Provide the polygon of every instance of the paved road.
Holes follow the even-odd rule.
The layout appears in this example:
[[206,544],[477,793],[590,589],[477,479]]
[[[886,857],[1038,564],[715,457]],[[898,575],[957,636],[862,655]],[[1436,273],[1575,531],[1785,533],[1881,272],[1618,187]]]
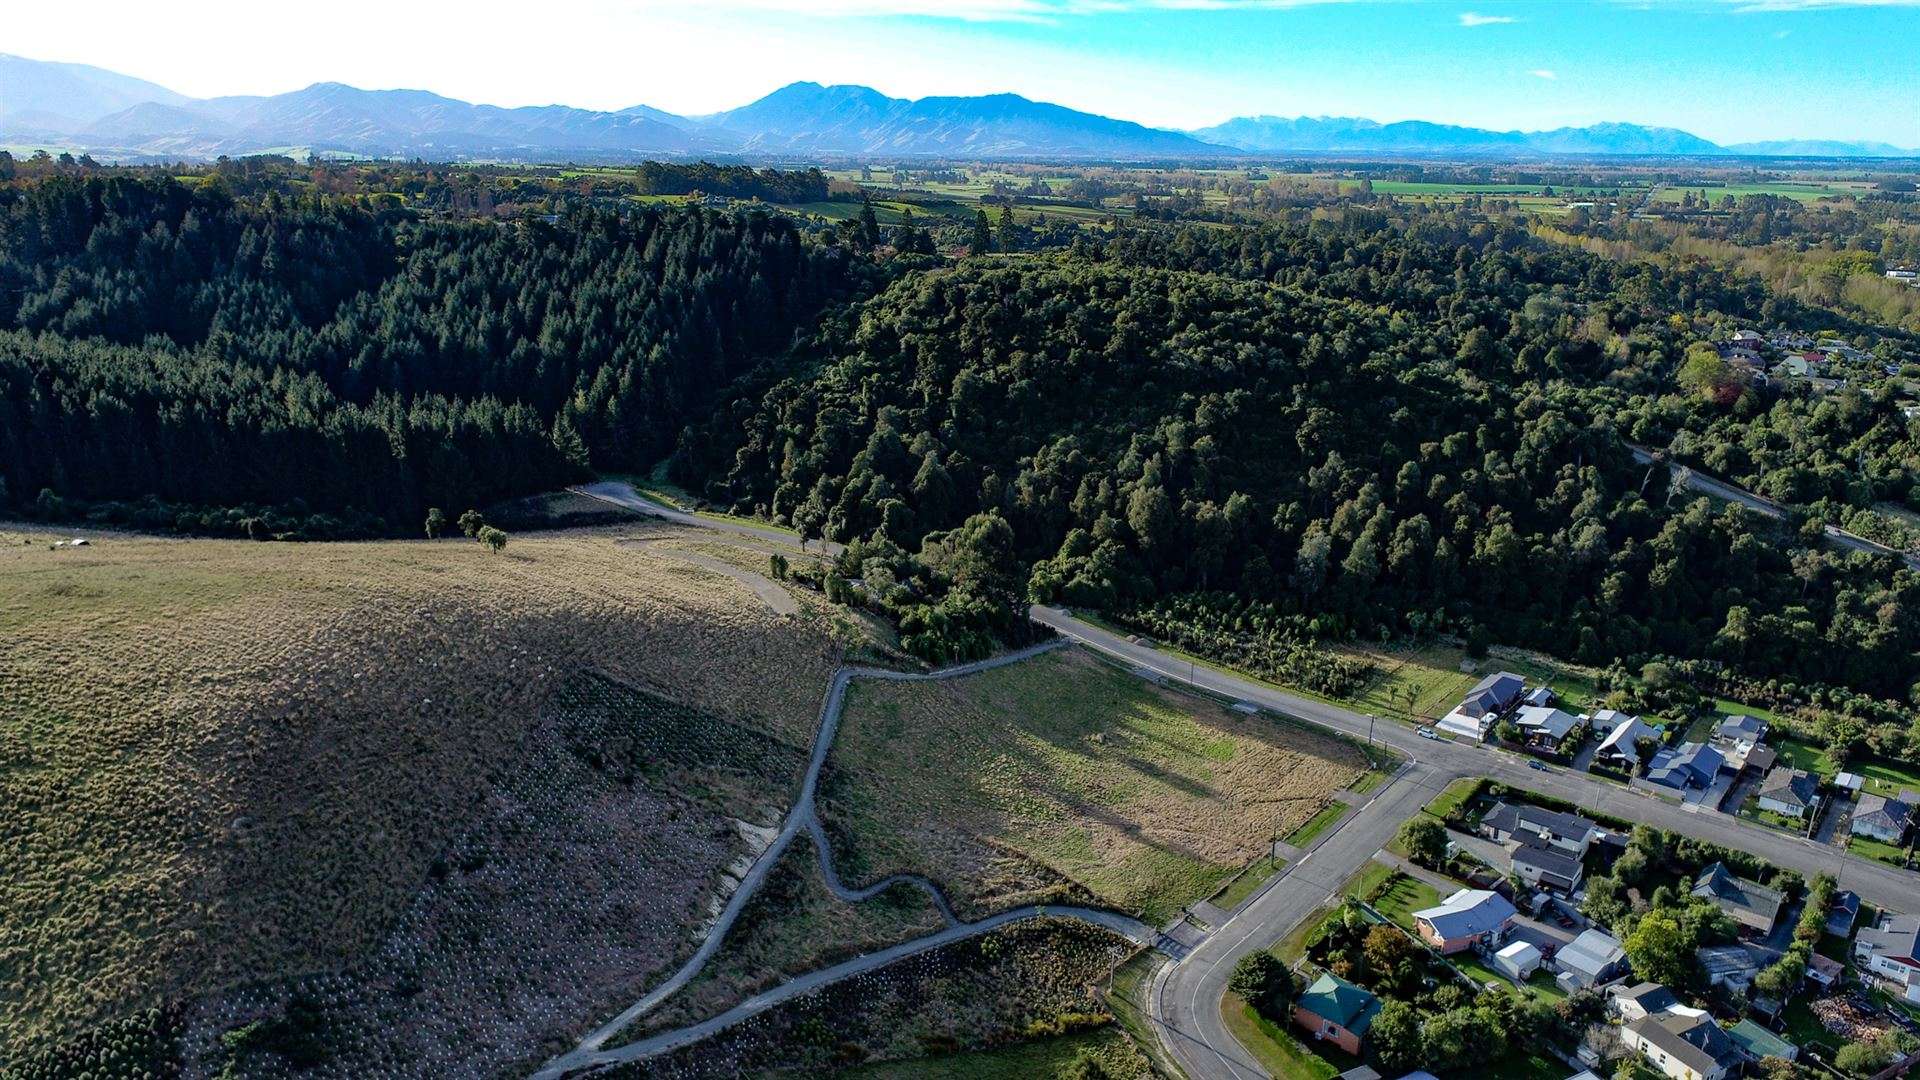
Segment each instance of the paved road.
[[1871,903],[1906,911],[1920,892],[1919,876],[1712,811],[1689,809],[1646,793],[1562,769],[1536,771],[1517,755],[1473,745],[1422,739],[1409,727],[1385,719],[1373,725],[1363,714],[1207,668],[1111,633],[1055,608],[1035,605],[1032,618],[1136,668],[1362,738],[1369,734],[1412,759],[1367,805],[1346,817],[1309,857],[1285,869],[1252,902],[1179,963],[1165,966],[1149,998],[1149,1012],[1164,1043],[1192,1078],[1247,1078],[1265,1075],[1225,1029],[1217,1007],[1233,964],[1241,955],[1276,944],[1392,836],[1398,825],[1454,779],[1478,775],[1559,797],[1602,812],[1756,854],[1771,862],[1809,875],[1826,871]]
[[[1726,501],[1737,503],[1765,516],[1779,520],[1785,519],[1790,511],[1783,505],[1677,462],[1669,462],[1669,470],[1676,478],[1683,474],[1686,485],[1692,489]],[[1838,546],[1867,553],[1899,556],[1910,567],[1920,569],[1920,556],[1904,553],[1831,525],[1825,525],[1824,530],[1826,537]],[[1656,459],[1655,453],[1649,449],[1628,444],[1635,460],[1642,464],[1652,464]]]

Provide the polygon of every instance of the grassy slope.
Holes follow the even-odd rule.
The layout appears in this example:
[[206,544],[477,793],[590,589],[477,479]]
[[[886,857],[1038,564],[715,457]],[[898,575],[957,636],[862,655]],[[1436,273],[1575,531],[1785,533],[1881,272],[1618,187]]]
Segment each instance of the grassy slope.
[[46,535],[0,534],[0,674],[0,864],[0,1054],[155,1001],[276,974],[336,968],[364,952],[425,881],[429,865],[487,797],[487,780],[510,766],[554,688],[583,669],[599,669],[803,747],[837,650],[827,614],[811,605],[799,620],[777,620],[741,586],[677,560],[615,547],[604,537],[518,537],[497,557],[468,542],[287,545],[102,537],[89,549],[49,551]]
[[1342,742],[1263,718],[1247,717],[1206,700],[1156,687],[1076,651],[1057,652],[970,678],[933,683],[855,684],[829,768],[821,807],[852,874],[912,868],[946,884],[963,907],[984,908],[1045,896],[1077,896],[1160,920],[1211,892],[1225,877],[1317,812],[1331,792],[1355,780],[1366,767],[1361,753]]

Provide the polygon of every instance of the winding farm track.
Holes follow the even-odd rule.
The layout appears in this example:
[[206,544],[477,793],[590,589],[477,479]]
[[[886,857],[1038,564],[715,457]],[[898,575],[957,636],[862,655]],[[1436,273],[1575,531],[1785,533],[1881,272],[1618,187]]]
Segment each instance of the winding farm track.
[[[1113,931],[1140,945],[1154,945],[1159,935],[1145,923],[1117,913],[1072,906],[1030,906],[1000,912],[973,922],[960,922],[944,894],[932,881],[917,875],[897,874],[858,889],[845,886],[832,864],[830,848],[815,805],[819,779],[837,733],[848,688],[855,679],[912,682],[960,678],[1018,662],[1071,643],[1060,638],[1006,654],[929,673],[913,673],[863,667],[844,667],[835,673],[823,705],[809,763],[797,798],[776,837],[755,860],[693,956],[668,979],[580,1041],[574,1049],[551,1060],[533,1074],[534,1080],[550,1080],[653,1056],[696,1042],[780,1003],[894,962],[1020,921],[1046,916],[1070,917]],[[605,1045],[627,1026],[679,991],[701,972],[717,952],[747,904],[791,844],[804,830],[816,847],[825,880],[836,898],[857,904],[903,882],[922,889],[934,901],[948,925],[940,931],[791,980],[709,1020],[610,1049]]]

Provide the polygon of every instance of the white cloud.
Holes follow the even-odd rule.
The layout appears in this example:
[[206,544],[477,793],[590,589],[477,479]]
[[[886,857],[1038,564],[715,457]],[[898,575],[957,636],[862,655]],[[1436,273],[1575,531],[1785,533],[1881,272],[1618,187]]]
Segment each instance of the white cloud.
[[1458,17],[1459,23],[1462,27],[1477,27],[1489,25],[1510,24],[1517,21],[1514,17],[1508,16],[1486,15],[1470,11],[1461,13]]
[[1545,80],[1556,80],[1557,76],[1556,72],[1550,69],[1532,69],[1526,73],[1534,77]]

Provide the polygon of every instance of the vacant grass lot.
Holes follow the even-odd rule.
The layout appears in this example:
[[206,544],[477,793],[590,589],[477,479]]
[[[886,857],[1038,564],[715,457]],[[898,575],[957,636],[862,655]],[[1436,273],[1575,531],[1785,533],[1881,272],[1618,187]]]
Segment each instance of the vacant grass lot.
[[1244,716],[1211,701],[1155,686],[1077,650],[1064,650],[967,678],[929,683],[855,683],[826,775],[821,808],[846,861],[842,870],[855,878],[913,869],[945,884],[959,906],[977,912],[1018,902],[1075,897],[1161,920],[1214,890],[1223,879],[1318,812],[1330,794],[1357,779],[1367,766],[1363,754],[1344,742],[1269,718]]
[[[0,1057],[137,1007],[275,976],[345,968],[365,954],[429,880],[431,866],[489,805],[491,784],[511,771],[555,689],[584,670],[598,670],[798,748],[807,745],[822,690],[838,655],[831,615],[805,596],[800,617],[776,618],[744,587],[714,572],[643,550],[618,550],[607,536],[517,537],[497,556],[466,540],[307,545],[99,536],[90,548],[49,550],[46,534],[0,534],[0,832]],[[787,800],[783,786],[761,783],[735,814],[749,818]],[[569,850],[548,855],[563,873]]]

